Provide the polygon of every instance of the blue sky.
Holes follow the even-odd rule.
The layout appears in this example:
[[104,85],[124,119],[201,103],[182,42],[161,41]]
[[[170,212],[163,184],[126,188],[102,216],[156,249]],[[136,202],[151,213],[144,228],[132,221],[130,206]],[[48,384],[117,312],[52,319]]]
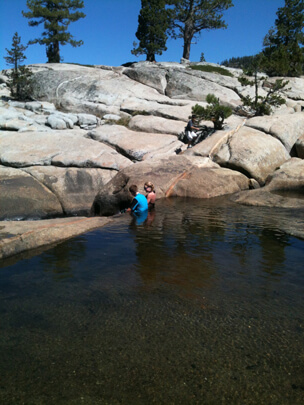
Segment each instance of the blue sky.
[[[85,18],[70,24],[69,30],[76,40],[83,40],[85,45],[75,48],[69,45],[61,47],[61,55],[65,62],[100,65],[118,66],[127,62],[145,60],[145,56],[135,57],[131,52],[138,24],[138,16],[141,6],[141,0],[84,0],[85,7],[82,11],[86,14]],[[252,55],[258,52],[262,49],[263,38],[274,24],[278,8],[284,6],[285,0],[233,0],[234,6],[224,13],[224,19],[228,25],[228,29],[202,31],[196,43],[191,46],[190,61],[199,61],[202,51],[207,62],[219,63],[232,57]],[[17,31],[21,39],[21,43],[26,45],[29,40],[39,37],[43,29],[42,25],[34,28],[28,26],[28,19],[22,16],[21,10],[28,11],[25,0],[0,0],[0,13],[1,17],[0,30],[0,70],[8,68],[3,57],[7,55],[5,48],[11,49],[13,35]],[[182,40],[176,40],[168,39],[167,44],[168,50],[162,55],[156,55],[157,61],[172,61],[179,62],[182,56],[183,46]],[[27,58],[24,64],[45,63],[47,59],[44,45],[35,44],[28,47],[25,53]]]

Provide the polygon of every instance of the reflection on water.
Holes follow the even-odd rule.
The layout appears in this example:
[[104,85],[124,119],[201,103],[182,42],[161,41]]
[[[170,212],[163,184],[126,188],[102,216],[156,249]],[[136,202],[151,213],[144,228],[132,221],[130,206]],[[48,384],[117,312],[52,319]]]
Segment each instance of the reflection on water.
[[283,233],[281,224],[298,222],[293,212],[247,207],[235,206],[222,199],[203,201],[175,200],[161,201],[142,223],[126,213],[116,218],[114,224],[58,245],[51,249],[13,264],[4,261],[0,272],[0,306],[1,324],[0,347],[0,399],[3,404],[296,404],[304,404],[303,272],[304,242]]

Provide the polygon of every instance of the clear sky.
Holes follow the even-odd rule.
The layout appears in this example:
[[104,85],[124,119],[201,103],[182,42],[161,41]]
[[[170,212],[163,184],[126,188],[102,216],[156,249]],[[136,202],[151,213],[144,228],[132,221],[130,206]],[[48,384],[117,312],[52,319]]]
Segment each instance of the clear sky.
[[[84,0],[85,9],[80,10],[87,14],[85,18],[70,24],[69,30],[76,40],[83,40],[85,44],[80,47],[74,48],[70,45],[63,46],[60,53],[63,58],[63,62],[69,62],[85,64],[117,66],[127,62],[145,60],[145,54],[137,57],[131,54],[138,24],[138,16],[141,6],[141,0]],[[252,55],[262,50],[263,38],[274,24],[277,10],[285,4],[285,0],[233,0],[234,6],[224,13],[224,19],[228,25],[227,29],[203,31],[197,41],[191,46],[190,61],[199,61],[202,51],[207,62],[219,63],[228,58]],[[0,70],[8,68],[3,57],[7,55],[6,48],[11,49],[13,35],[17,31],[23,45],[26,45],[29,40],[39,37],[43,29],[43,25],[36,27],[28,27],[28,19],[23,17],[21,11],[28,11],[25,0],[0,0]],[[182,40],[167,39],[167,51],[162,55],[156,55],[156,61],[172,61],[179,62],[182,56],[183,46]],[[36,44],[29,46],[25,52],[27,58],[23,64],[42,63],[47,63],[45,46]]]

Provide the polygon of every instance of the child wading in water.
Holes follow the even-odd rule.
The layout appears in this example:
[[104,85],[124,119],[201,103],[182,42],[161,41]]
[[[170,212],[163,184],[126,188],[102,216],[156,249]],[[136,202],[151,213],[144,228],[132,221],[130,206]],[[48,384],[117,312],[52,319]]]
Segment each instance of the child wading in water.
[[152,182],[146,182],[144,185],[144,189],[146,192],[147,193],[146,196],[148,204],[148,208],[151,209],[155,207],[156,194],[154,188],[154,186]]
[[131,207],[126,210],[129,212],[131,211],[135,213],[140,213],[144,212],[148,210],[148,203],[146,199],[143,195],[138,192],[138,187],[135,185],[131,185],[129,188],[129,190],[132,196],[134,197],[132,203],[131,202]]

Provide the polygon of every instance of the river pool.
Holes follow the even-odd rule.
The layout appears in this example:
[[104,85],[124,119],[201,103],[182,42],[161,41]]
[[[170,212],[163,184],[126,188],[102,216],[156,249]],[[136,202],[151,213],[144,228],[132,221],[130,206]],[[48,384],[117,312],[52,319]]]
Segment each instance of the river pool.
[[0,403],[5,405],[126,404],[237,404],[291,405],[304,403],[304,241],[283,233],[281,223],[299,222],[298,212],[265,208],[246,207],[229,203],[226,199],[200,200],[171,199],[157,202],[156,210],[141,224],[128,214],[118,215],[112,224],[57,245],[49,249],[0,262],[0,307],[1,323],[0,346]]

